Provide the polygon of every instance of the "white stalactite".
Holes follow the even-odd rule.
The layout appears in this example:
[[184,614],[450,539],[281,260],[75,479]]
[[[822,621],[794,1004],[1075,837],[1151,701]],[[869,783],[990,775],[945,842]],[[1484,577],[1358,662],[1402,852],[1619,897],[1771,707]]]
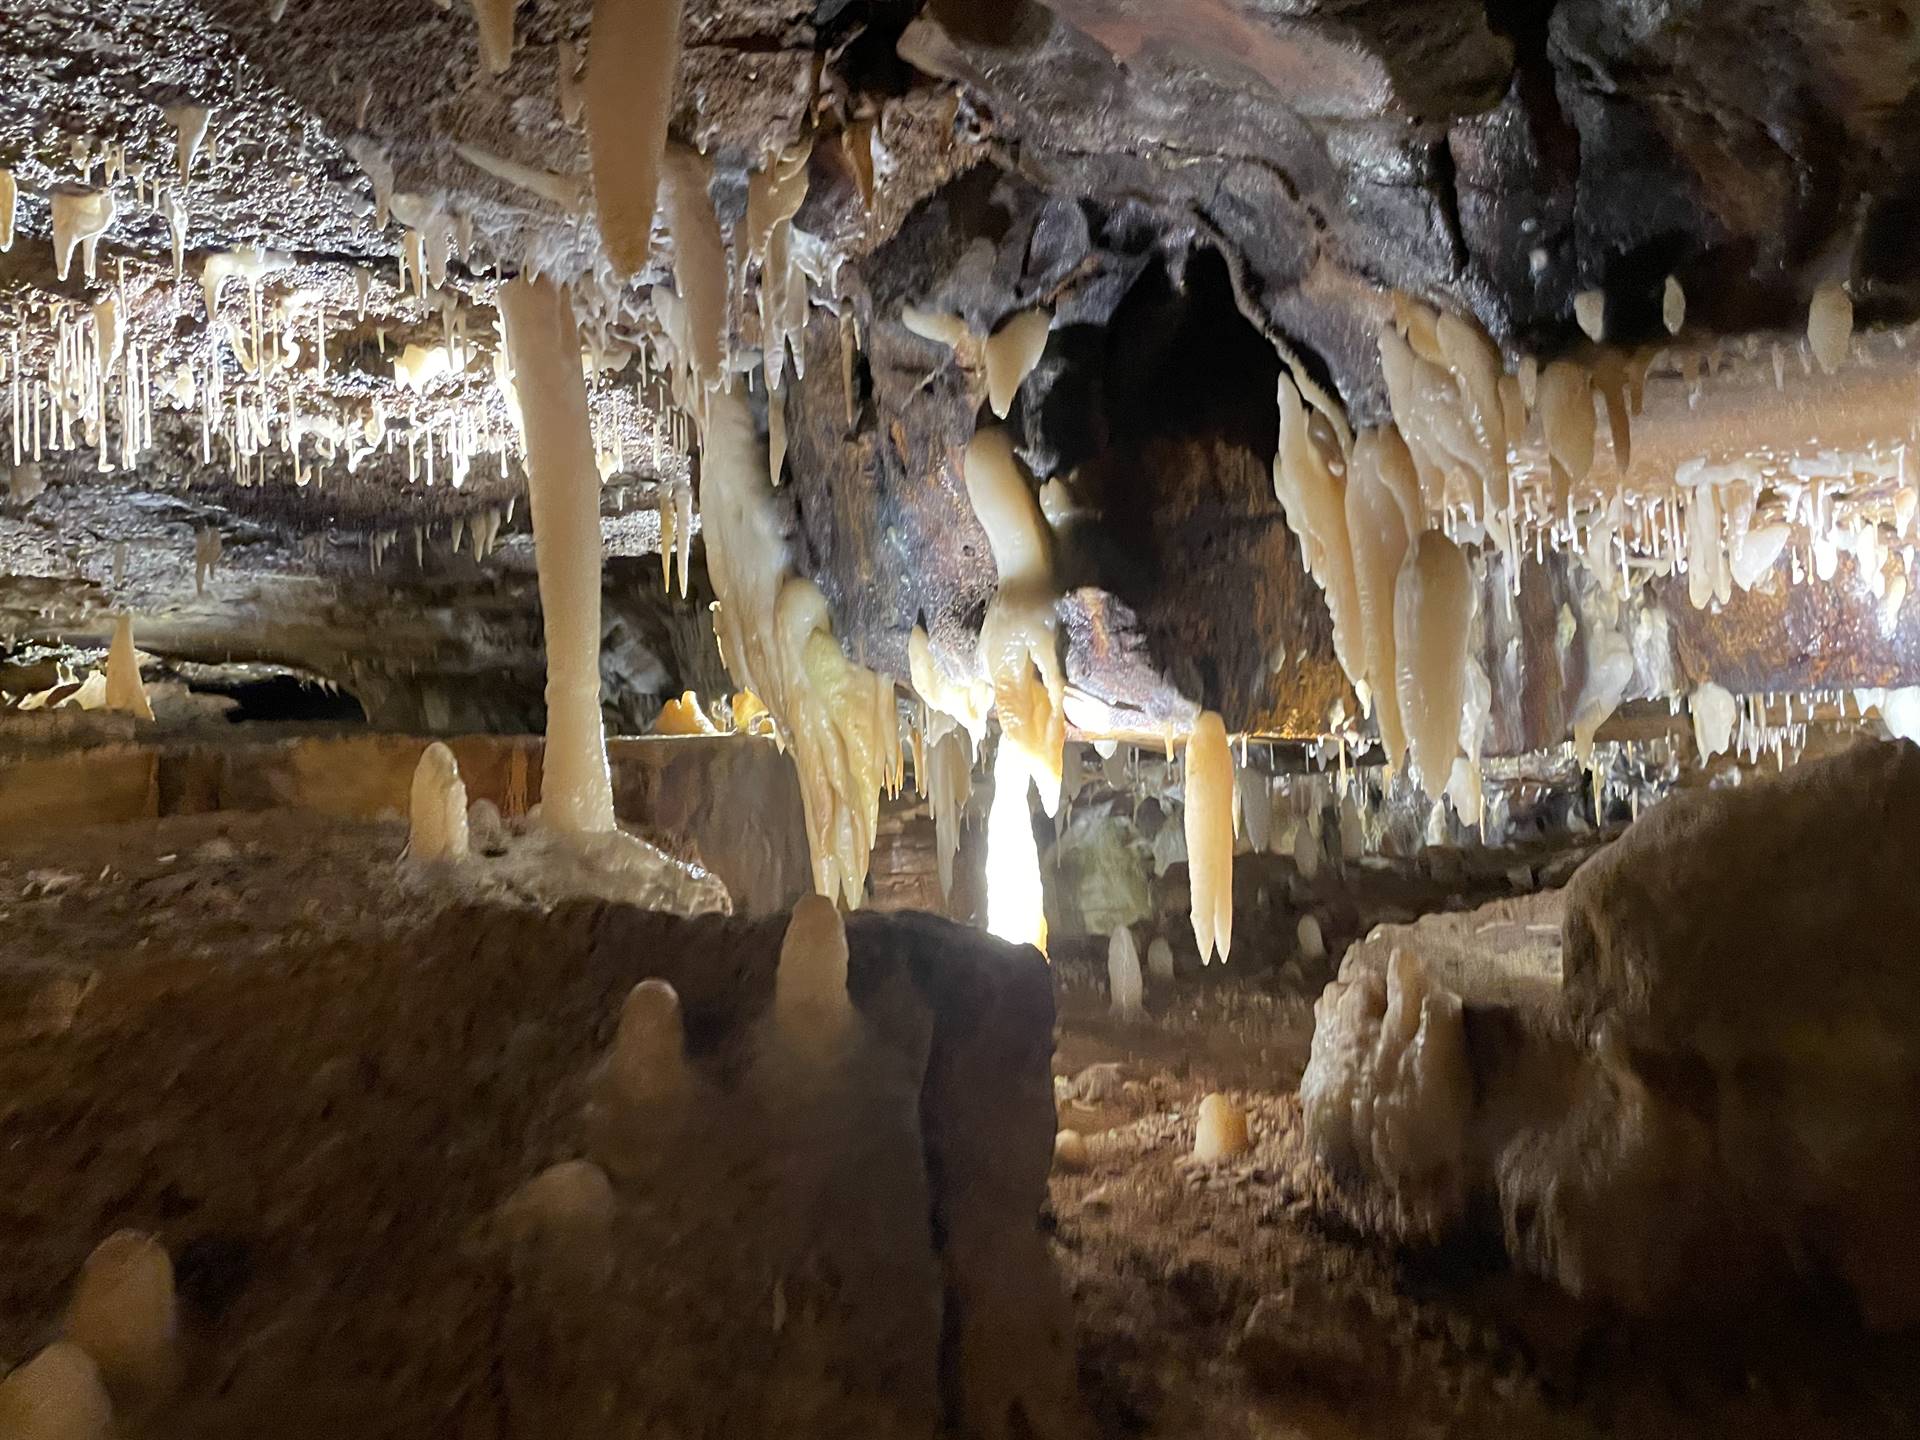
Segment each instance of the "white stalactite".
[[1007,433],[996,426],[977,432],[968,446],[963,467],[968,495],[995,557],[999,583],[982,624],[979,649],[992,683],[1004,741],[1025,763],[1049,816],[1058,808],[1065,734],[1064,703],[1065,676],[1060,654],[1050,543],[1050,533]]
[[1233,916],[1233,820],[1234,770],[1231,750],[1221,718],[1212,711],[1202,711],[1190,732],[1186,746],[1184,828],[1188,860],[1191,916],[1196,945],[1204,964],[1217,952],[1223,962],[1230,954]]

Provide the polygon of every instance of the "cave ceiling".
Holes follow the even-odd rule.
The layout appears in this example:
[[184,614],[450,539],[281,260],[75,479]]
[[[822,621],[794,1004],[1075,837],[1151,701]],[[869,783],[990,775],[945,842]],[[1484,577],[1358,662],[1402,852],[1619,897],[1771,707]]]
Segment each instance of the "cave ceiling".
[[[1074,730],[1156,737],[1217,709],[1232,731],[1305,738],[1355,724],[1374,699],[1337,652],[1313,530],[1276,495],[1277,387],[1306,397],[1309,437],[1345,474],[1356,436],[1410,420],[1383,367],[1383,332],[1419,342],[1437,314],[1469,325],[1510,383],[1567,359],[1604,400],[1583,519],[1531,395],[1499,446],[1511,507],[1496,523],[1496,485],[1432,502],[1439,524],[1471,540],[1472,656],[1492,688],[1491,749],[1558,743],[1622,645],[1631,669],[1612,697],[1679,693],[1712,679],[1741,690],[1900,685],[1920,678],[1920,620],[1906,618],[1913,373],[1906,328],[1920,310],[1915,8],[1899,3],[1592,0],[686,0],[668,143],[702,178],[729,256],[724,372],[763,443],[784,430],[785,483],[772,493],[790,568],[817,586],[848,658],[907,684],[918,626],[941,673],[975,684],[998,569],[967,489],[966,448],[989,414],[985,339],[1024,311],[1046,311],[1045,343],[1004,417],[1029,481],[1050,496],[1053,605]],[[674,356],[688,282],[666,213],[636,274],[617,275],[600,240],[581,97],[593,7],[567,0],[512,5],[513,51],[496,73],[467,0],[15,0],[0,45],[0,161],[18,187],[12,246],[0,255],[8,626],[14,635],[102,634],[110,608],[139,607],[188,659],[272,614],[328,610],[336,679],[364,626],[363,666],[526,678],[538,627],[497,617],[533,601],[526,554],[484,546],[454,585],[431,561],[462,533],[527,544],[518,433],[491,300],[503,277],[539,273],[569,286],[581,324],[608,533],[639,553],[659,547],[658,509],[707,505],[703,387]],[[1671,530],[1696,512],[1607,501],[1698,484],[1703,462],[1748,491],[1722,539],[1738,572],[1743,536],[1798,525],[1771,571],[1700,595]],[[795,323],[768,321],[774,262],[751,250],[757,180],[786,158],[806,186],[777,240],[806,302]],[[59,196],[113,195],[90,278],[78,251],[62,279],[53,240]],[[97,341],[101,302],[114,305],[115,352],[53,436],[63,362]],[[221,530],[252,580],[210,600],[192,584],[194,536]],[[1809,306],[1841,286],[1853,318],[1834,374],[1809,338]],[[457,591],[476,615],[437,640],[382,618]],[[660,606],[649,564],[615,567],[634,607]],[[183,181],[182,106],[210,112]],[[926,315],[959,322],[951,342],[926,337]]]

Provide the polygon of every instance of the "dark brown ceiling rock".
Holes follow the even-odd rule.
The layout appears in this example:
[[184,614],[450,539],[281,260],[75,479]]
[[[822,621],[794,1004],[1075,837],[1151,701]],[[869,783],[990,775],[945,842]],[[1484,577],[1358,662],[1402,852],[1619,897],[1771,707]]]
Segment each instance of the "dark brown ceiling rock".
[[1012,0],[989,7],[933,3],[902,36],[901,53],[924,71],[959,81],[990,118],[1004,163],[1061,195],[1140,201],[1159,210],[1165,231],[1213,242],[1228,255],[1248,314],[1328,370],[1359,421],[1382,415],[1371,333],[1383,286],[1475,312],[1498,339],[1546,352],[1573,338],[1572,294],[1604,287],[1614,334],[1651,335],[1667,273],[1686,282],[1695,322],[1726,329],[1799,324],[1808,292],[1831,268],[1847,274],[1845,246],[1866,216],[1868,241],[1855,276],[1874,303],[1907,310],[1915,265],[1893,236],[1914,208],[1914,166],[1899,143],[1916,102],[1914,66],[1892,61],[1906,22],[1897,12],[1769,0],[1651,10],[1619,0],[1481,4],[1304,3],[1275,8],[1237,0]]

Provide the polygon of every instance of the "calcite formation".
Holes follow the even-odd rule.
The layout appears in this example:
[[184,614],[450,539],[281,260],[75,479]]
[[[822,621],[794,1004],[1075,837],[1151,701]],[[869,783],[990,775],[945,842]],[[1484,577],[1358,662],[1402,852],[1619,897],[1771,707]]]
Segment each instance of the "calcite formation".
[[440,741],[424,748],[410,786],[408,856],[417,861],[460,859],[469,852],[469,816],[467,794],[453,751]]
[[[1920,1183],[1902,1134],[1911,1072],[1911,970],[1899,960],[1920,753],[1909,741],[1868,741],[1770,780],[1675,795],[1577,871],[1565,893],[1391,929],[1351,951],[1318,1004],[1312,1055],[1300,1089],[1308,1137],[1367,1225],[1405,1240],[1455,1235],[1477,1213],[1497,1214],[1503,1245],[1519,1264],[1574,1292],[1643,1313],[1673,1313],[1780,1299],[1805,1287],[1842,1286],[1874,1328],[1910,1326],[1920,1297],[1902,1226]],[[1811,946],[1830,958],[1813,972],[1803,962]]]
[[545,823],[568,832],[602,832],[614,828],[613,806],[600,708],[599,642],[601,543],[598,524],[599,474],[594,462],[575,322],[567,296],[550,282],[520,279],[502,288],[500,299],[527,449],[547,655],[548,754],[542,800]]
[[62,1322],[63,1339],[80,1348],[92,1359],[110,1393],[137,1411],[169,1397],[178,1378],[177,1317],[173,1263],[165,1248],[152,1235],[122,1230],[102,1241],[84,1262]]

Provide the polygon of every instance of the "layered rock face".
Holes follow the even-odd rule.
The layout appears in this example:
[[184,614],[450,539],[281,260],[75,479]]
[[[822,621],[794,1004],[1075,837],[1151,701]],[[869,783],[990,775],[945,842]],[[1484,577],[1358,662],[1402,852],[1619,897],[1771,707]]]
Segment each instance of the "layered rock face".
[[1920,915],[1910,877],[1920,853],[1920,748],[1870,742],[1767,781],[1674,796],[1578,871],[1557,905],[1543,896],[1519,914],[1475,912],[1382,931],[1351,952],[1322,1002],[1303,1100],[1314,1142],[1369,1224],[1402,1237],[1446,1233],[1489,1206],[1517,1263],[1580,1294],[1651,1312],[1729,1305],[1803,1286],[1841,1286],[1871,1326],[1893,1329],[1920,1321],[1920,1275],[1902,1235],[1920,1197],[1920,1164],[1910,1143],[1920,1098],[1920,993],[1906,939]]

